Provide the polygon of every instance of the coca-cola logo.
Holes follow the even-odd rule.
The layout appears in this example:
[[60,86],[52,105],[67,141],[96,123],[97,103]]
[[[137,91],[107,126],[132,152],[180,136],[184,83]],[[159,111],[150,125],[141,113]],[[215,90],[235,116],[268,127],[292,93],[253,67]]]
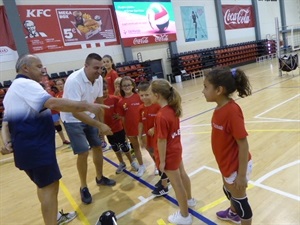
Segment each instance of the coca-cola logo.
[[0,53],[3,54],[7,53],[8,51],[8,49],[6,48],[0,48]]
[[167,34],[161,34],[159,35],[155,35],[155,42],[168,42],[169,41],[168,36]]
[[240,9],[239,12],[231,12],[230,9],[227,9],[224,16],[224,22],[226,25],[233,24],[249,24],[250,22],[250,9],[248,8],[246,9]]
[[141,38],[134,38],[133,43],[135,45],[145,44],[149,43],[148,37],[143,37]]

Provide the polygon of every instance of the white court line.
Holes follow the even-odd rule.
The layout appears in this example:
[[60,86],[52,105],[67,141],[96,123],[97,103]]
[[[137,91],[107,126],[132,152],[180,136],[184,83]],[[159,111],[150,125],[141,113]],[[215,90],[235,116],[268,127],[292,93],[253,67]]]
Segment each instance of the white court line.
[[145,198],[141,196],[138,198],[141,199],[141,202],[140,202],[124,211],[116,216],[117,218],[118,219],[124,216],[133,211],[141,206],[145,204],[157,196],[151,195],[153,196],[147,197],[149,198]]
[[[300,160],[297,160],[297,161],[287,164],[272,171],[267,174],[261,178],[256,181],[251,181],[251,180],[248,182],[256,186],[270,191],[275,193],[292,199],[298,201],[300,201],[300,196],[295,195],[279,190],[268,186],[260,183],[266,179],[266,177],[270,177],[270,176],[275,174],[284,169],[295,165],[299,163],[300,161]],[[216,169],[207,166],[203,166],[204,168],[209,170],[220,174],[220,171]],[[265,179],[262,179],[263,178]]]
[[[297,94],[297,95],[282,102],[278,104],[263,112],[255,116],[254,118],[262,119],[279,120],[285,120],[283,119],[278,118],[274,118],[260,117],[263,115],[284,104],[300,96],[300,94]],[[300,121],[298,120],[293,120],[295,121]],[[292,121],[292,120],[288,120],[291,121]]]
[[[118,219],[122,217],[135,210],[141,206],[145,205],[148,202],[156,197],[156,196],[153,195],[147,198],[142,197],[144,196],[139,196],[138,199],[142,202],[140,202],[124,211],[116,216],[117,218]],[[187,175],[190,177],[207,168],[204,166],[201,167],[194,171]],[[169,191],[172,187],[171,184],[170,186],[169,184]]]
[[[275,120],[268,120],[262,121],[264,120],[250,121],[245,121],[245,124],[249,124],[264,123],[281,123],[285,122],[283,123],[290,122],[295,122],[295,120],[287,120],[283,119],[282,121],[281,119],[277,119]],[[179,127],[183,128],[198,127],[202,127],[211,126],[211,124],[196,124],[192,125],[182,125]],[[264,117],[259,117],[262,118]],[[267,117],[266,119],[268,119]]]
[[265,180],[277,173],[282,171],[287,168],[291,167],[295,165],[300,164],[300,160],[296,160],[296,161],[289,163],[280,167],[276,169],[271,171],[263,176],[254,182],[257,183],[261,183]]

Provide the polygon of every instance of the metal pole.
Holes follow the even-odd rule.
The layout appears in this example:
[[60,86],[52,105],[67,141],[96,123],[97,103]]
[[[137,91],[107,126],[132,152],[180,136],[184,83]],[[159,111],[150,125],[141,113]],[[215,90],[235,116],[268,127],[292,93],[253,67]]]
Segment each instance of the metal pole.
[[[279,61],[281,57],[280,50],[280,32],[278,18],[277,16],[275,19],[275,28],[276,36],[277,52],[277,57]],[[279,67],[281,66],[278,67],[279,71],[279,75],[280,77],[282,76],[282,72]]]

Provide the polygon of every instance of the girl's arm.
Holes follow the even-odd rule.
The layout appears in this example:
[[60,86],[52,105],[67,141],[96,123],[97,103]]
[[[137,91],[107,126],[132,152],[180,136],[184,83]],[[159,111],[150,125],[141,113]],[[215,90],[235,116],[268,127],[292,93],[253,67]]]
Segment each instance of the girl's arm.
[[167,141],[166,139],[158,139],[157,141],[157,145],[158,149],[160,162],[159,169],[162,172],[164,172],[165,168],[166,155],[166,151]]
[[234,183],[235,187],[239,190],[244,189],[247,187],[247,180],[246,176],[249,158],[248,159],[249,153],[249,148],[247,138],[243,138],[243,139],[236,140],[239,148],[239,165],[237,177]]

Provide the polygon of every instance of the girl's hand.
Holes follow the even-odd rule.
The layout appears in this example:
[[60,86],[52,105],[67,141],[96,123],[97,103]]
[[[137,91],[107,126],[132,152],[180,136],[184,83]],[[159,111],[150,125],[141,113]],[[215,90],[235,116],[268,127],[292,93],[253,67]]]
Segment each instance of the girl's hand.
[[8,143],[4,146],[1,148],[1,153],[2,155],[9,154],[13,152],[12,143],[10,142]]
[[159,168],[159,172],[160,170],[163,174],[165,170],[165,162],[160,162]]
[[148,130],[148,134],[149,136],[153,136],[154,134],[154,128],[155,127],[151,128]]
[[247,180],[245,176],[237,176],[237,177],[233,184],[236,189],[238,190],[242,190],[246,189],[248,185],[247,184]]
[[115,115],[114,113],[112,117],[114,118],[112,119],[120,119],[120,118],[119,114],[115,113]]

